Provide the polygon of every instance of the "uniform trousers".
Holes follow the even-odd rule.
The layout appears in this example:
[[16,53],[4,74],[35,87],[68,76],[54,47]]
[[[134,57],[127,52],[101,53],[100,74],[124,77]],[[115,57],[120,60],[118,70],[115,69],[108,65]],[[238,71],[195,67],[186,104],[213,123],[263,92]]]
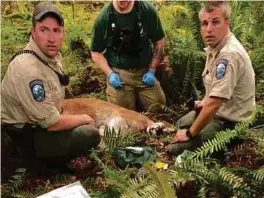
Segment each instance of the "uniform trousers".
[[87,125],[81,125],[72,129],[63,131],[58,131],[54,132],[52,131],[48,131],[38,126],[34,126],[27,124],[22,128],[18,128],[12,125],[5,125],[6,132],[11,138],[13,142],[18,153],[23,156],[41,158],[45,159],[45,158],[68,157],[74,157],[78,156],[82,154],[86,154],[92,148],[97,146],[100,142],[100,137],[99,130],[93,126]]
[[[214,138],[217,133],[223,130],[229,129],[233,129],[235,126],[236,122],[232,122],[216,116],[202,129],[202,131],[191,140],[184,142],[179,142],[172,144],[168,145],[167,149],[170,154],[176,156],[180,154],[185,150],[190,150],[190,151],[194,150],[198,147],[200,146],[207,140]],[[197,112],[193,110],[179,119],[176,124],[178,128],[182,129],[185,128],[189,128],[195,120],[197,116]]]
[[166,100],[165,95],[160,85],[159,81],[155,78],[155,84],[152,86],[145,85],[142,81],[142,77],[148,70],[148,68],[132,69],[120,69],[114,67],[113,70],[119,74],[120,78],[123,83],[123,88],[115,88],[108,83],[107,82],[107,87],[106,92],[108,101],[131,110],[136,110],[136,101],[138,101],[143,111],[147,111],[156,112],[158,105],[154,104],[161,104],[166,105]]

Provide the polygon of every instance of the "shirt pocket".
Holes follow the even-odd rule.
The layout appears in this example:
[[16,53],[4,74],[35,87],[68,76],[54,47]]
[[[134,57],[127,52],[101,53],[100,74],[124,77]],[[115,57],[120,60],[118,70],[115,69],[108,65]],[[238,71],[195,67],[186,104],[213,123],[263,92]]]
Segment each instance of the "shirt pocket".
[[212,76],[210,72],[208,71],[210,70],[206,70],[203,74],[203,76],[202,74],[204,84],[206,91],[206,93],[209,93],[212,81]]

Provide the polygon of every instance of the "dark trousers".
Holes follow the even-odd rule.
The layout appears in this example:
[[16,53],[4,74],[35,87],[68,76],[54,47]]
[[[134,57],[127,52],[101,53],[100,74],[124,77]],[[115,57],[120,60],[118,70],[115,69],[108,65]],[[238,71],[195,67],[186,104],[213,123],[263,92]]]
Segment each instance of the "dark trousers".
[[100,137],[99,130],[93,126],[87,125],[82,125],[69,130],[55,132],[47,131],[38,126],[37,127],[33,127],[27,124],[24,127],[20,129],[11,125],[4,125],[5,129],[8,135],[12,140],[17,150],[18,154],[29,157],[43,158],[70,157],[74,157],[82,154],[86,154],[92,148],[96,147],[100,142]]
[[[200,146],[206,141],[210,139],[214,138],[217,133],[223,130],[229,129],[233,129],[234,128],[236,123],[234,122],[229,121],[219,117],[216,117],[211,121],[204,127],[200,133],[191,140],[186,142],[180,142],[168,145],[168,151],[171,155],[175,155],[176,156],[180,154],[185,150],[194,150],[198,147]],[[188,128],[192,125],[195,120],[197,116],[197,112],[193,110],[179,119],[177,122],[177,127],[181,129]]]

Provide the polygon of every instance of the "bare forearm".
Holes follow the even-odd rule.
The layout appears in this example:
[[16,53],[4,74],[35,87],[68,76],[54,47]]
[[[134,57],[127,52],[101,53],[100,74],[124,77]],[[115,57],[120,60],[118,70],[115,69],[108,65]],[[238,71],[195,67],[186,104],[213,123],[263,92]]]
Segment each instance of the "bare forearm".
[[204,101],[205,103],[199,115],[195,121],[192,125],[190,129],[191,132],[193,136],[194,136],[200,133],[200,132],[213,118],[220,107],[224,99],[220,98],[209,98]]
[[84,114],[82,115],[60,115],[60,118],[58,122],[47,128],[47,131],[59,131],[64,130],[71,129],[78,126],[85,124],[94,124],[94,120],[89,116]]
[[97,64],[95,65],[98,65],[107,76],[112,70],[108,64],[107,60],[106,59],[102,53],[96,52],[92,52],[92,57],[93,61]]
[[155,72],[155,71],[157,67],[160,63],[162,58],[163,58],[164,52],[164,39],[162,39],[160,40],[155,43],[154,44],[153,56],[152,59],[151,64],[149,68],[151,70]]

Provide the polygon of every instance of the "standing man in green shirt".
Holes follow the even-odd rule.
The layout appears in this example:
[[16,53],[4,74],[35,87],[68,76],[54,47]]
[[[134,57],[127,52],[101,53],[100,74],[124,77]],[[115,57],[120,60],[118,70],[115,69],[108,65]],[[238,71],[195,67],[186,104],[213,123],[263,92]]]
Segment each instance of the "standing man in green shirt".
[[[105,6],[97,18],[93,28],[91,45],[92,57],[94,61],[102,70],[107,76],[108,81],[106,90],[108,101],[129,109],[136,110],[136,101],[138,100],[144,111],[148,111],[151,105],[158,103],[161,104],[166,104],[166,99],[164,93],[161,88],[160,84],[155,77],[156,68],[159,64],[163,54],[164,48],[164,34],[159,17],[155,8],[151,3],[144,1],[120,1],[114,0]],[[154,107],[150,109],[154,112]]]

